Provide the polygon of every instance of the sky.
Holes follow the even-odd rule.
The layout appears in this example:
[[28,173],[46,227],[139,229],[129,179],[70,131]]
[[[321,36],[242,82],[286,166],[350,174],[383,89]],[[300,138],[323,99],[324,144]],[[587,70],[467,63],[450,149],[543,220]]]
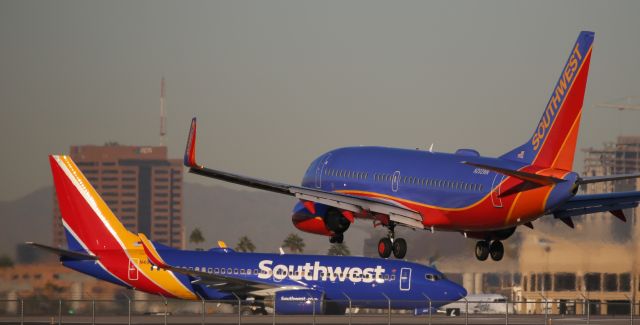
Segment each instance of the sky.
[[[52,183],[46,155],[68,152],[70,145],[101,144],[110,141],[133,145],[159,145],[159,100],[161,76],[167,80],[168,142],[171,157],[181,157],[191,117],[198,116],[198,161],[210,167],[297,185],[311,160],[332,148],[356,145],[376,145],[411,148],[428,148],[433,142],[435,151],[453,152],[458,148],[474,148],[484,155],[496,156],[527,141],[539,119],[577,35],[582,29],[596,32],[578,147],[599,146],[621,135],[640,135],[640,113],[598,108],[597,104],[640,95],[640,19],[640,1],[134,1],[0,1],[0,150],[0,200],[13,200]],[[212,185],[222,183],[189,174],[184,180]],[[578,151],[575,169],[581,171],[583,154]]]

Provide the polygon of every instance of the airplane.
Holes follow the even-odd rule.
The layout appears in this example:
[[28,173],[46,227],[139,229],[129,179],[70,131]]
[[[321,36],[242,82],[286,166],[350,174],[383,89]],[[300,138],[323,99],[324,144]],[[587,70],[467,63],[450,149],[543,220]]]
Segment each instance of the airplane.
[[275,312],[279,314],[344,314],[347,308],[380,308],[413,309],[424,306],[429,298],[434,308],[459,299],[467,294],[463,287],[445,278],[442,273],[431,267],[404,261],[359,257],[253,253],[236,252],[223,244],[208,251],[179,250],[150,240],[142,233],[136,235],[128,231],[109,208],[69,156],[51,155],[49,159],[68,247],[64,249],[34,243],[30,244],[57,254],[63,265],[77,271],[124,287],[170,298],[197,300],[222,300],[253,299],[258,311],[266,313],[264,306],[265,298],[274,296]]
[[640,177],[640,174],[589,177],[581,176],[572,169],[594,37],[594,32],[582,31],[579,35],[532,136],[527,142],[498,157],[483,157],[474,149],[459,149],[454,154],[421,150],[366,146],[340,148],[324,153],[312,162],[306,171],[299,186],[280,183],[240,175],[205,167],[197,163],[195,158],[196,118],[192,120],[183,162],[191,173],[242,185],[296,197],[300,201],[294,206],[292,219],[294,226],[305,232],[328,236],[331,242],[343,242],[345,232],[356,219],[369,220],[388,229],[388,234],[378,242],[378,254],[385,259],[392,254],[397,258],[403,258],[407,251],[407,241],[394,235],[397,226],[432,231],[454,231],[478,240],[475,249],[477,259],[483,261],[490,257],[497,262],[503,258],[504,248],[502,241],[512,236],[517,227],[523,225],[533,229],[532,221],[549,214],[574,228],[572,217],[592,213],[609,211],[617,218],[627,221],[622,209],[637,207],[640,196],[640,192],[629,192],[577,195],[580,185]]

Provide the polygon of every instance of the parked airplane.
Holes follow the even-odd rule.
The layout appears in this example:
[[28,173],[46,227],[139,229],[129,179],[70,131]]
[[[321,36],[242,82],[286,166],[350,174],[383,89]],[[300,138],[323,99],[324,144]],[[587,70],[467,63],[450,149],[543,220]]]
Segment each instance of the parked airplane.
[[439,306],[466,296],[465,288],[444,278],[443,274],[433,268],[410,262],[357,257],[265,254],[236,252],[224,246],[206,251],[188,251],[171,248],[149,240],[144,234],[136,235],[126,230],[69,156],[49,156],[50,164],[68,246],[68,250],[39,244],[30,243],[58,254],[63,265],[88,275],[126,287],[169,298],[192,299],[235,299],[254,297],[260,306],[266,297],[275,297],[275,311],[281,314],[344,313],[351,299],[352,307],[371,308],[387,308],[390,300],[391,308],[412,309],[424,306],[427,299],[432,299]]
[[304,175],[300,187],[242,176],[204,167],[196,163],[195,154],[196,119],[192,121],[184,161],[190,172],[238,184],[298,197],[300,202],[295,206],[292,219],[295,226],[302,231],[329,236],[331,242],[342,242],[344,233],[355,219],[366,219],[388,228],[388,236],[379,240],[378,251],[381,257],[389,257],[392,251],[397,258],[404,258],[407,248],[406,240],[394,237],[396,225],[415,229],[457,231],[468,237],[479,239],[474,252],[478,260],[486,260],[488,256],[497,261],[503,259],[504,249],[502,242],[514,233],[517,226],[524,225],[533,228],[532,222],[544,215],[552,215],[573,228],[572,216],[608,211],[624,221],[623,209],[636,207],[640,198],[640,192],[576,195],[580,185],[639,177],[640,174],[593,177],[582,177],[572,170],[575,150],[594,37],[594,33],[583,31],[579,35],[545,109],[529,141],[497,158],[483,157],[474,149],[459,149],[454,154],[428,151],[378,147],[349,147],[329,151],[313,161]]

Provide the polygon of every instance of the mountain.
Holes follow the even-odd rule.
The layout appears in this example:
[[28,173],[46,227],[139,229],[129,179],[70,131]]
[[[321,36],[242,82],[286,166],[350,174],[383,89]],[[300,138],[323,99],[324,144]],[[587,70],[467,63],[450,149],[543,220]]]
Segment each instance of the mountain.
[[52,214],[53,196],[52,187],[48,186],[37,190],[13,201],[0,201],[0,218],[2,221],[2,229],[0,232],[0,255],[6,254],[14,258],[16,250],[16,245],[29,241],[35,241],[45,243],[51,243],[52,239]]
[[[330,245],[327,237],[304,233],[295,228],[291,221],[292,208],[296,202],[296,198],[263,191],[252,191],[232,189],[219,186],[208,186],[190,183],[184,183],[184,212],[185,234],[187,241],[191,231],[196,227],[200,228],[206,240],[204,247],[210,247],[217,246],[217,240],[223,240],[231,247],[235,246],[240,237],[246,235],[252,240],[259,252],[277,252],[283,241],[289,233],[295,233],[303,238],[306,244],[305,253],[324,254],[328,251]],[[361,254],[364,241],[368,235],[366,231],[356,226],[348,231],[345,242],[353,254]]]
[[[290,233],[295,233],[302,237],[306,244],[305,253],[325,254],[330,246],[327,237],[303,233],[296,229],[291,222],[291,212],[296,200],[290,197],[262,191],[248,191],[219,186],[208,186],[191,183],[184,183],[184,219],[185,235],[187,239],[191,231],[196,227],[200,228],[206,241],[202,246],[207,247],[217,246],[217,240],[223,240],[231,247],[235,246],[240,237],[246,235],[253,241],[259,252],[277,252],[285,237]],[[0,216],[3,226],[0,231],[0,255],[6,254],[14,258],[16,251],[16,245],[29,241],[35,241],[47,244],[52,243],[52,187],[48,186],[37,190],[21,198],[11,201],[0,201]],[[369,234],[358,226],[351,228],[345,241],[353,254],[361,254],[364,240]]]

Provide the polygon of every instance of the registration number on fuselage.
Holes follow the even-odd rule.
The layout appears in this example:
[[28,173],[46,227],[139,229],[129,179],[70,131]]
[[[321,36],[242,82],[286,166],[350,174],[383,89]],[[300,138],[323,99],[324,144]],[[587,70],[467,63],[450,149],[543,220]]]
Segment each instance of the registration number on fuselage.
[[481,168],[476,168],[473,173],[476,174],[483,175],[487,175],[489,174],[489,170]]

